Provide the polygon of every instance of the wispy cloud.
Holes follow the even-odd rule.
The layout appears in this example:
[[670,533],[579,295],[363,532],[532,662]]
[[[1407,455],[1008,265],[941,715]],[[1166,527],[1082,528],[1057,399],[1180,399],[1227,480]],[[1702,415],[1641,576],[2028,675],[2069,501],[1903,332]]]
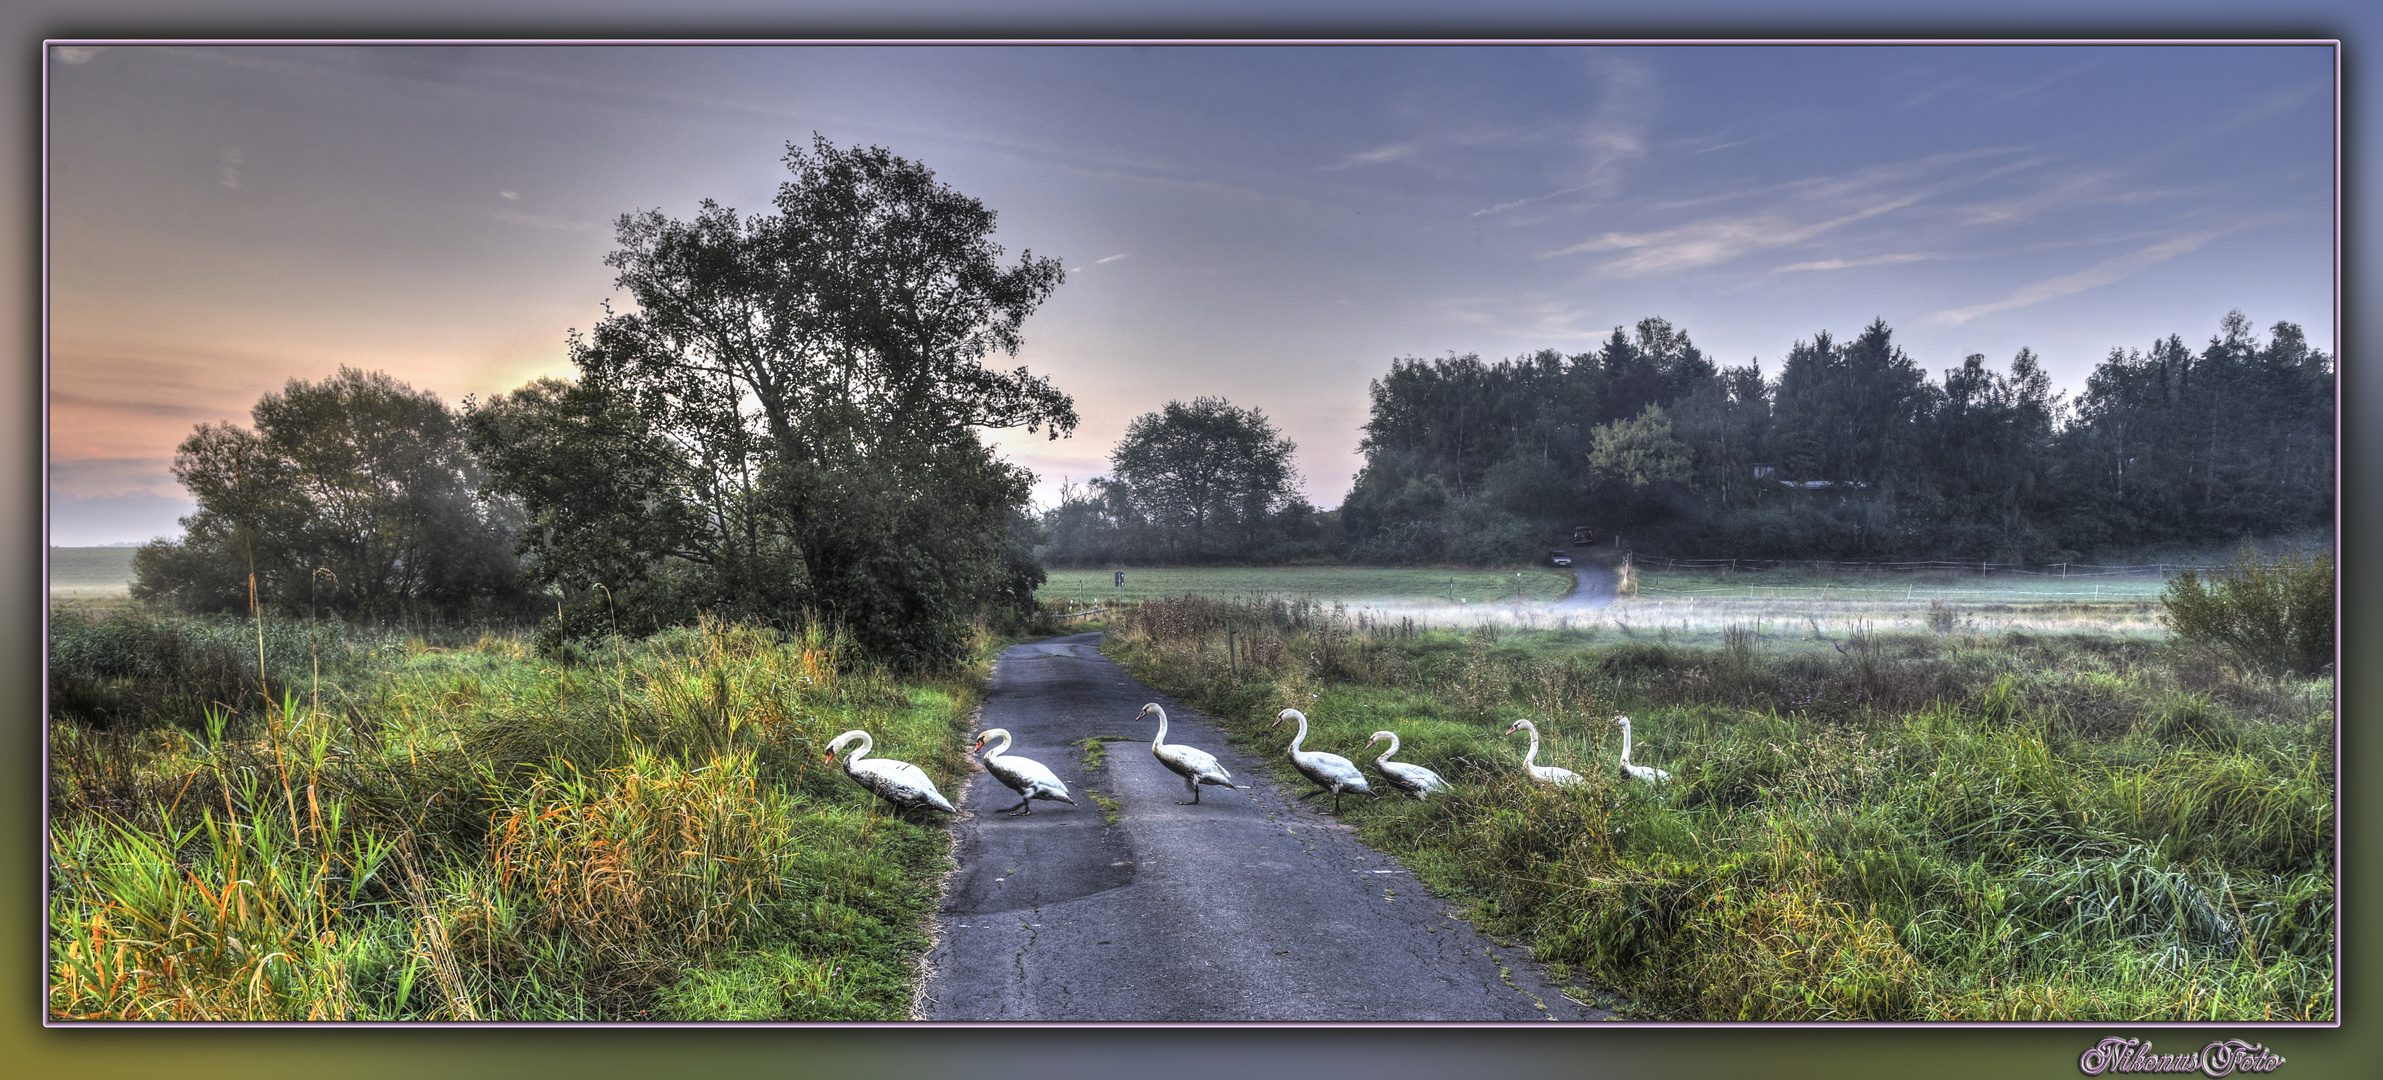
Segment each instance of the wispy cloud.
[[1131,257],[1132,252],[1127,252],[1109,256],[1096,260],[1095,265],[1107,264]]
[[2104,261],[2082,270],[2022,285],[1999,301],[1936,312],[1923,321],[1936,325],[1957,326],[1986,315],[2042,303],[2120,281],[2164,261],[2195,251],[2212,241],[2231,234],[2288,220],[2295,215],[2280,213],[2260,216],[2221,227],[2188,233]]
[[1419,142],[1405,141],[1347,155],[1337,162],[1317,167],[1324,172],[1384,164],[1413,156],[1420,148]]
[[[1720,213],[1663,228],[1605,232],[1582,242],[1541,253],[1540,259],[1598,252],[1628,252],[1598,268],[1605,273],[1621,275],[1657,274],[1722,264],[1762,251],[1805,243],[1849,225],[1908,208],[1953,191],[2019,171],[2030,163],[2015,147],[1988,147],[1952,152],[1695,198],[1662,201],[1649,208],[1658,212],[1726,202],[1745,206],[1736,213]],[[1789,269],[1834,269],[1824,261],[1806,261]],[[1995,157],[2012,159],[1980,167],[1978,161]]]
[[1690,151],[1691,156],[1715,152],[1740,146],[1767,139],[1779,132],[1773,131],[1730,141],[1709,145]]
[[1603,269],[1618,274],[1657,274],[1727,262],[1756,251],[1799,243],[1849,224],[1910,206],[1926,196],[1912,193],[1819,222],[1803,222],[1781,215],[1710,219],[1668,229],[1642,233],[1608,233],[1576,245],[1542,254],[1542,259],[1586,252],[1627,251],[1632,253],[1604,265]]
[[1800,262],[1774,268],[1773,273],[1838,270],[1878,265],[1886,265],[1937,260],[1943,256],[1918,253],[1899,253],[1854,259],[1835,259]]
[[1635,61],[1609,55],[1598,57],[1594,72],[1599,85],[1596,106],[1576,128],[1566,134],[1581,156],[1576,166],[1579,182],[1543,193],[1506,201],[1472,212],[1469,217],[1489,216],[1552,199],[1586,192],[1609,198],[1617,192],[1628,166],[1648,156],[1648,131],[1661,98],[1652,70]]
[[171,474],[171,458],[107,458],[75,460],[53,460],[49,467],[50,490],[55,494],[86,498],[143,495],[179,497],[184,491]]

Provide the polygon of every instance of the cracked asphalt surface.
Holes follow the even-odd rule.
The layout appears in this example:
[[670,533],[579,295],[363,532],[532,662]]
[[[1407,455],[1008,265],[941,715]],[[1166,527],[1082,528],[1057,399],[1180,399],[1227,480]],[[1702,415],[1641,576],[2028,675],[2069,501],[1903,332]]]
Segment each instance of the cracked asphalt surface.
[[[1605,1018],[1549,986],[1523,950],[1501,947],[1457,918],[1401,865],[1355,841],[1352,830],[1296,798],[1306,784],[1278,789],[1265,762],[1228,744],[1201,714],[1140,684],[1098,652],[1097,632],[1014,646],[1000,655],[979,724],[1012,731],[1015,754],[1044,762],[1068,784],[1080,806],[1038,801],[1031,816],[1003,817],[1017,796],[986,772],[972,775],[953,827],[958,868],[947,883],[920,1003],[922,1018],[943,1021],[1299,1021],[1563,1021]],[[1248,791],[1203,787],[1199,805],[1177,805],[1185,786],[1148,751],[1156,724],[1134,716],[1150,700],[1163,704],[1171,717],[1168,739],[1212,752]],[[1123,736],[1104,745],[1105,763],[1088,769],[1082,739]],[[1114,824],[1088,789],[1116,805]]]

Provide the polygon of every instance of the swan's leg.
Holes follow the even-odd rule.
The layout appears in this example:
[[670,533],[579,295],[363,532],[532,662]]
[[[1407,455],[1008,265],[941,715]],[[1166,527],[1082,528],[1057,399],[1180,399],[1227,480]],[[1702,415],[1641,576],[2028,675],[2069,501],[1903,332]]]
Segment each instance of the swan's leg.
[[1021,816],[1031,813],[1030,805],[1030,799],[1022,798],[1021,803],[1005,812],[1011,815]]
[[1197,805],[1199,800],[1199,791],[1197,779],[1186,776],[1185,782],[1192,796],[1191,800],[1178,800],[1177,805]]

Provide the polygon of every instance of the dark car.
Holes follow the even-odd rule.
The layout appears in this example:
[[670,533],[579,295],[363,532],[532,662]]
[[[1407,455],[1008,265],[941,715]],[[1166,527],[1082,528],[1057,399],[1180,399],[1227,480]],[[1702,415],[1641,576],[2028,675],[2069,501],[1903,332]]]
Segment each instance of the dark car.
[[1557,566],[1570,566],[1573,560],[1569,554],[1561,550],[1555,550],[1548,553],[1552,563]]
[[1571,543],[1576,546],[1594,543],[1594,535],[1592,529],[1587,526],[1575,527],[1572,533]]

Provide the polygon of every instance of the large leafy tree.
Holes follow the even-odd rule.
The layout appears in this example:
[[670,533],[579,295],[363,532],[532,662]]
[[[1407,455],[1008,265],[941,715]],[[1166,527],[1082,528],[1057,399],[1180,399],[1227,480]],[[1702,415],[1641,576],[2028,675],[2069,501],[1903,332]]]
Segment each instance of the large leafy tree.
[[588,334],[569,338],[577,384],[528,387],[473,412],[474,441],[490,459],[496,489],[522,497],[534,523],[523,550],[546,581],[630,591],[665,616],[698,608],[789,619],[807,609],[839,619],[881,658],[923,664],[957,657],[968,619],[992,604],[1013,603],[1035,572],[1015,524],[1030,477],[992,456],[979,430],[1020,427],[1061,435],[1077,423],[1071,399],[1025,369],[995,370],[984,361],[1019,348],[1022,322],[1063,280],[1059,262],[1027,253],[1004,268],[992,211],[883,148],[839,148],[816,136],[810,149],[789,145],[776,214],[746,217],[706,199],[691,222],[650,211],[620,217],[610,265],[635,309],[608,313]]
[[1115,475],[1136,515],[1152,525],[1162,544],[1179,557],[1198,559],[1253,552],[1276,514],[1299,504],[1291,455],[1296,449],[1259,410],[1238,408],[1222,398],[1200,397],[1190,403],[1170,402],[1161,410],[1135,418],[1110,456]]
[[153,542],[135,554],[133,595],[193,610],[246,610],[253,570],[258,603],[285,612],[319,608],[371,617],[457,614],[518,595],[509,547],[514,510],[476,497],[480,471],[467,449],[455,415],[432,393],[414,390],[386,375],[345,368],[317,384],[292,379],[281,392],[264,395],[252,410],[253,430],[230,424],[202,425],[179,446],[173,470],[200,506],[184,520],[184,538]]

